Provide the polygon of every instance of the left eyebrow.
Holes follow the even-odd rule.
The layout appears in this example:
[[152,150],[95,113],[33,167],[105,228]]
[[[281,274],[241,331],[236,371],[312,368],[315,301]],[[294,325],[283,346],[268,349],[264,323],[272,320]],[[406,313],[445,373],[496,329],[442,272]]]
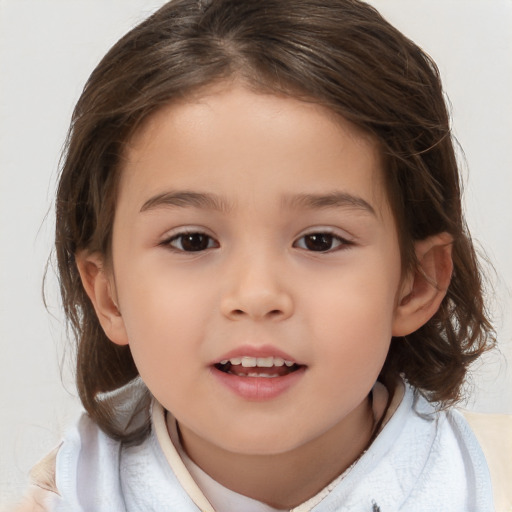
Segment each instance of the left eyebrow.
[[141,208],[140,212],[157,209],[162,207],[199,208],[223,212],[229,212],[232,208],[224,199],[214,194],[206,193],[201,193],[189,191],[169,191],[152,197],[145,202]]
[[372,205],[360,197],[344,192],[334,192],[325,194],[301,194],[285,196],[284,200],[284,204],[293,208],[309,208],[313,209],[334,208],[342,207],[343,208],[353,208],[370,214],[376,217],[376,212]]

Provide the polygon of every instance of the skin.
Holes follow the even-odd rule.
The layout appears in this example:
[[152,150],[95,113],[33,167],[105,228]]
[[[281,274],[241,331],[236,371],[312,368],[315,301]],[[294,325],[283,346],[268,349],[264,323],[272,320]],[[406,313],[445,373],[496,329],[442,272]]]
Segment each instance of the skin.
[[[409,334],[428,320],[440,304],[451,273],[449,236],[442,234],[417,244],[417,255],[428,278],[439,284],[435,288],[418,273],[403,275],[396,226],[386,195],[379,156],[374,140],[320,106],[286,97],[257,93],[237,83],[226,83],[158,111],[128,144],[123,165],[113,232],[112,261],[107,270],[102,255],[82,253],[78,259],[83,281],[109,339],[118,344],[129,344],[140,374],[157,400],[178,419],[184,447],[191,458],[217,481],[234,490],[277,507],[290,508],[310,498],[355,461],[369,444],[376,423],[367,397],[385,361],[391,337]],[[303,366],[302,375],[284,392],[268,400],[242,398],[220,382],[211,366],[239,346],[259,350],[264,345],[264,351],[281,350]],[[206,250],[185,251],[183,233],[203,233]],[[313,234],[327,234],[323,245],[311,245]],[[212,194],[215,201],[201,199],[181,193]]]

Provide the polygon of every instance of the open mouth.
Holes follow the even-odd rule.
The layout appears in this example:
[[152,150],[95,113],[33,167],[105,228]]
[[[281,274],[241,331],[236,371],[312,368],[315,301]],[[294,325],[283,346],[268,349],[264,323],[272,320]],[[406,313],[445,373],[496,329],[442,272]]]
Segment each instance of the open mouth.
[[241,377],[248,377],[273,378],[286,376],[302,368],[304,366],[294,362],[277,357],[260,357],[256,358],[247,356],[242,357],[237,357],[221,361],[214,365],[216,369],[224,373]]

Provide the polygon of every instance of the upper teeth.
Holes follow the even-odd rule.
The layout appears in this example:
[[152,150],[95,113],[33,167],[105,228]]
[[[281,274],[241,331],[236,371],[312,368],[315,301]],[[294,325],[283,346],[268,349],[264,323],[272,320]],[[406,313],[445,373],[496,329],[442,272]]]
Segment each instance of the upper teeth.
[[289,367],[293,366],[295,363],[292,361],[287,360],[277,357],[260,357],[256,358],[247,356],[243,356],[220,361],[220,364],[224,365],[228,363],[228,361],[232,365],[240,365],[240,364],[244,367],[264,367],[281,366],[285,365]]

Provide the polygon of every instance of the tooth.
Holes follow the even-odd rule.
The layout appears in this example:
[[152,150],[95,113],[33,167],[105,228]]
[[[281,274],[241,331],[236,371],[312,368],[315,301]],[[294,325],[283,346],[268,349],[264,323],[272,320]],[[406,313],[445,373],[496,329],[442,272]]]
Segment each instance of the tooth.
[[260,378],[274,378],[279,376],[274,374],[269,374],[254,372],[250,372],[247,374],[239,374],[239,376],[257,377]]
[[256,367],[257,363],[257,362],[256,358],[245,356],[241,358],[241,363],[243,367]]
[[256,358],[248,356],[241,357],[237,357],[227,360],[221,360],[220,363],[222,365],[229,363],[232,365],[242,365],[242,367],[251,368],[256,367],[269,368],[274,366],[279,367],[285,365],[289,367],[293,366],[295,363],[289,360],[285,360],[279,357],[262,357]]
[[257,366],[260,367],[272,367],[274,363],[274,358],[272,357],[268,357],[264,358],[257,358]]

